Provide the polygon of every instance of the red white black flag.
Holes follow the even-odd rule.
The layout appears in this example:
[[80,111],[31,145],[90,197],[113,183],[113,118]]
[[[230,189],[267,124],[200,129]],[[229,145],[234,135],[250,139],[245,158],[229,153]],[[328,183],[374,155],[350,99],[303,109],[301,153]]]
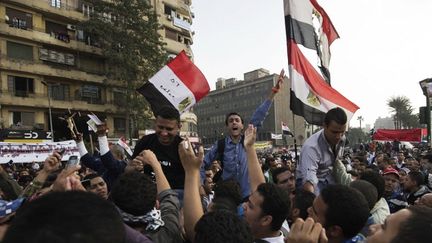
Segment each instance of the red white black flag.
[[282,132],[284,135],[288,135],[292,137],[294,137],[294,135],[289,128],[288,125],[287,125],[283,122],[281,122],[281,128]]
[[330,44],[339,37],[328,16],[322,8],[315,0],[284,0],[285,19],[287,39],[289,68],[291,82],[290,107],[294,114],[304,117],[308,123],[316,125],[322,125],[324,116],[327,111],[335,107],[340,107],[346,111],[349,120],[359,107],[350,101],[330,86],[330,74],[328,70],[328,66],[330,59]]
[[196,103],[208,94],[210,89],[209,85],[205,77],[202,73],[190,60],[187,56],[184,51],[179,54],[153,76],[144,85],[136,90],[143,95],[150,104],[153,112],[156,113],[158,109],[164,106],[171,106],[178,110],[181,114],[182,113],[188,110]]

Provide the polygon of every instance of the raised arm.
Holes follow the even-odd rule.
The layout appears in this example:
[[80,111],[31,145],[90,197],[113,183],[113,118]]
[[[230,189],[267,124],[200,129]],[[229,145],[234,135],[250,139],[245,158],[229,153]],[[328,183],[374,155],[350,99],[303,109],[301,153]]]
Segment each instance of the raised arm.
[[251,118],[250,123],[251,124],[258,128],[261,127],[263,122],[266,117],[271,106],[274,98],[275,96],[279,91],[281,87],[284,77],[284,71],[283,68],[278,78],[278,80],[276,84],[271,90],[268,97],[264,101],[260,106],[258,106]]
[[24,189],[21,195],[21,197],[29,197],[31,196],[40,189],[41,189],[49,174],[53,172],[59,168],[60,162],[62,157],[58,152],[54,151],[52,155],[48,156],[46,160],[45,159],[43,167],[42,169],[29,185]]
[[247,129],[245,130],[244,137],[245,135],[244,142],[244,146],[246,151],[248,163],[248,170],[251,188],[252,193],[253,192],[257,189],[258,185],[259,185],[265,182],[265,179],[260,166],[259,162],[254,145],[256,138],[256,129],[253,125],[249,124]]
[[204,152],[201,146],[199,150],[198,156],[196,156],[190,143],[188,138],[179,145],[179,153],[182,164],[185,170],[184,202],[184,206],[183,210],[184,214],[184,225],[187,237],[189,240],[194,241],[195,233],[194,229],[197,222],[203,215],[203,210],[199,191],[200,185],[200,168],[203,160],[203,156]]

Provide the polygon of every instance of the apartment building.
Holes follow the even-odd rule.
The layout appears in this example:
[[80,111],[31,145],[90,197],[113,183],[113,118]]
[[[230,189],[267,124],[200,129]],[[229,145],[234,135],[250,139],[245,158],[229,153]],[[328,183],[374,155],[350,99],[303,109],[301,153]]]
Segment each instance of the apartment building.
[[[1,0],[0,5],[0,128],[4,129],[51,130],[51,120],[56,139],[67,137],[67,132],[63,118],[66,113],[75,114],[74,118],[78,125],[85,129],[86,113],[93,113],[106,120],[109,128],[109,136],[116,137],[126,135],[125,102],[124,89],[105,76],[106,67],[101,49],[82,31],[76,28],[78,23],[87,19],[93,8],[81,0]],[[193,16],[190,10],[191,1],[157,0],[151,1],[163,27],[160,32],[166,43],[167,52],[174,55],[185,49],[189,56],[194,57],[191,50],[192,38],[191,25]]]

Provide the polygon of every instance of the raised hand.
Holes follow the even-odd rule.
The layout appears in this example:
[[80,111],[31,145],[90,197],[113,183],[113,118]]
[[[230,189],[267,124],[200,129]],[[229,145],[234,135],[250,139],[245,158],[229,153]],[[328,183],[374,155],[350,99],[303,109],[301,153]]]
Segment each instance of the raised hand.
[[107,127],[106,123],[103,123],[99,125],[96,125],[97,129],[96,133],[99,137],[104,136],[106,136],[107,131]]
[[142,161],[138,158],[140,156],[137,156],[137,157],[128,163],[125,169],[125,172],[140,171],[138,172],[143,171],[143,169],[144,165]]
[[76,172],[82,167],[79,165],[71,165],[73,166],[69,166],[61,171],[58,175],[56,180],[54,182],[52,188],[53,191],[64,191],[77,189],[80,190],[79,186],[74,178],[75,177],[77,176],[75,172]]
[[55,151],[54,151],[52,155],[48,156],[46,160],[44,161],[44,165],[42,170],[48,174],[58,169],[59,168],[62,156],[59,152]]
[[156,166],[160,166],[160,163],[157,158],[153,151],[149,150],[144,150],[135,158],[141,161],[144,164],[150,165],[152,168]]
[[76,133],[74,139],[76,142],[77,143],[81,142],[82,140],[83,142],[83,134],[81,133]]
[[245,148],[254,146],[254,144],[256,140],[256,128],[251,124],[250,123],[244,133],[244,144]]
[[204,157],[204,151],[202,146],[200,146],[198,153],[198,155],[195,155],[195,153],[189,140],[187,138],[182,142],[181,142],[178,148],[179,151],[180,159],[185,170],[185,172],[199,171]]
[[298,218],[292,226],[287,238],[286,237],[285,242],[290,243],[327,243],[328,239],[325,233],[324,229],[320,223],[315,223],[312,218],[307,218],[304,222],[302,218]]

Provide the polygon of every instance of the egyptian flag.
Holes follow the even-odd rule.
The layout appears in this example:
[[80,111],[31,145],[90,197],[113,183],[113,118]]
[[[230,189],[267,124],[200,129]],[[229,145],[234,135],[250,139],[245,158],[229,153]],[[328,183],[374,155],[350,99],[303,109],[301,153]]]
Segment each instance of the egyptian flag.
[[316,63],[317,68],[319,69],[327,83],[330,83],[329,62],[330,64],[330,46],[335,39],[340,38],[337,32],[323,8],[314,0],[284,0],[284,6],[286,30],[288,40],[292,39],[298,44],[303,46],[311,50],[316,54],[310,59],[311,63]]
[[[294,114],[301,116],[310,124],[319,125],[323,124],[325,113],[332,108],[339,107],[345,110],[349,121],[359,107],[350,101],[330,86],[330,77],[328,67],[319,64],[328,63],[330,56],[329,46],[335,39],[339,37],[330,20],[324,11],[315,0],[284,0],[285,20],[287,35],[288,52],[289,70],[291,82],[290,101],[290,107]],[[319,16],[318,20],[319,26],[315,29],[313,19],[317,16]]]
[[282,132],[284,135],[287,135],[291,137],[294,137],[294,135],[289,128],[284,122],[281,122]]
[[153,113],[157,113],[160,108],[164,106],[171,106],[178,110],[181,113],[187,111],[196,103],[208,94],[210,89],[209,85],[205,77],[202,73],[190,60],[183,50],[180,54],[179,54],[153,76],[144,85],[137,89],[138,92],[144,96],[151,106]]
[[120,137],[118,141],[117,140],[117,144],[123,148],[127,153],[129,156],[130,158],[133,154],[133,153],[131,149],[128,145],[126,139],[124,137]]

